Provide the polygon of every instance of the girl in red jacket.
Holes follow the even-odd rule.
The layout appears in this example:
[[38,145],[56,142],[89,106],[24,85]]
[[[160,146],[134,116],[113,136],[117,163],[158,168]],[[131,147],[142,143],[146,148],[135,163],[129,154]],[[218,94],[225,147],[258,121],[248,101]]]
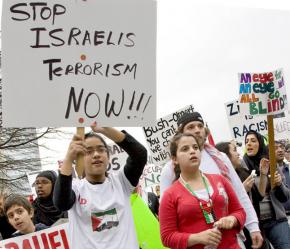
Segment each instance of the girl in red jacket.
[[240,248],[237,241],[236,235],[244,225],[246,215],[237,198],[229,181],[224,177],[220,175],[208,174],[203,174],[199,169],[201,154],[198,141],[192,134],[176,134],[171,142],[170,149],[172,159],[175,165],[176,180],[172,186],[166,191],[162,197],[160,209],[159,213],[161,236],[163,244],[172,249],[197,249],[201,248],[236,249]]

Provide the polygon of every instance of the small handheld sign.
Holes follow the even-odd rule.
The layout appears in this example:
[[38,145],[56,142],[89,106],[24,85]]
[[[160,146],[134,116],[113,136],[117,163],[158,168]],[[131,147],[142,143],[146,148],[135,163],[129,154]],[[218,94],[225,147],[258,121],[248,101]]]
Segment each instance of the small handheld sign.
[[271,188],[274,188],[274,177],[276,169],[275,147],[273,117],[273,115],[281,113],[286,110],[288,106],[287,101],[286,88],[282,69],[279,69],[271,72],[259,73],[239,73],[239,100],[240,112],[244,115],[250,115],[254,116],[261,115],[267,115],[268,133],[269,145],[268,143],[269,148],[270,170]]

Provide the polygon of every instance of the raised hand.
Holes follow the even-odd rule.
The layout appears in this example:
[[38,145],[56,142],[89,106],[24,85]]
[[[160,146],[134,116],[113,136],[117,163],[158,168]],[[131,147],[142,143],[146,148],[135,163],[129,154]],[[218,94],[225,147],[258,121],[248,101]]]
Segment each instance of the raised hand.
[[86,150],[84,142],[81,137],[75,134],[72,139],[72,141],[71,141],[66,154],[65,160],[70,160],[68,161],[72,162],[76,159],[78,154],[85,154]]
[[91,124],[90,128],[91,126],[92,131],[97,132],[95,133],[100,133],[104,134],[105,132],[105,130],[106,128],[98,126],[97,122],[95,121]]
[[262,158],[260,161],[260,173],[263,175],[267,175],[269,170],[269,160],[265,158]]
[[124,137],[125,139],[125,134],[122,132],[111,127],[100,127],[98,126],[96,121],[92,123],[91,126],[92,131],[97,132],[95,133],[100,133],[104,135],[108,138],[117,143],[123,141]]

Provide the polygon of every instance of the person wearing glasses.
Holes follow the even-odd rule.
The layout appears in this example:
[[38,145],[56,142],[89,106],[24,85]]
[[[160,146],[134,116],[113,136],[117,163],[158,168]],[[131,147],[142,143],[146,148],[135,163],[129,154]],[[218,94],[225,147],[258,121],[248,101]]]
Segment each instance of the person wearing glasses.
[[[91,127],[93,132],[86,134],[83,141],[78,135],[74,135],[68,149],[55,186],[54,198],[54,202],[57,207],[62,210],[68,210],[69,218],[69,232],[70,248],[75,249],[79,248],[86,249],[92,248],[105,249],[113,249],[117,248],[124,249],[130,247],[130,249],[139,249],[135,231],[134,223],[130,203],[130,196],[132,192],[137,185],[147,160],[147,152],[144,146],[139,143],[136,139],[124,131],[119,131],[113,128],[107,127],[98,127],[95,121]],[[107,173],[107,167],[109,163],[109,152],[108,147],[102,136],[97,133],[102,134],[116,143],[127,152],[128,158],[125,165],[117,174]],[[85,163],[84,168],[85,177],[81,179],[72,180],[72,164],[79,154],[83,154]]]

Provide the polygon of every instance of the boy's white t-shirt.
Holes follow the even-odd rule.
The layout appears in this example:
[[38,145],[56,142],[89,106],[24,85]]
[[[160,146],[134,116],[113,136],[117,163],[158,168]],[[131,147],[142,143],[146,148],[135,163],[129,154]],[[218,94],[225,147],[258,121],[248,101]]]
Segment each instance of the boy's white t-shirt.
[[130,196],[134,188],[126,177],[123,170],[121,170],[116,174],[110,173],[104,183],[94,185],[89,183],[86,179],[78,180],[74,180],[72,187],[76,195],[76,200],[73,206],[68,212],[69,216],[70,246],[73,249],[139,249],[135,231],[135,229],[130,202]]

